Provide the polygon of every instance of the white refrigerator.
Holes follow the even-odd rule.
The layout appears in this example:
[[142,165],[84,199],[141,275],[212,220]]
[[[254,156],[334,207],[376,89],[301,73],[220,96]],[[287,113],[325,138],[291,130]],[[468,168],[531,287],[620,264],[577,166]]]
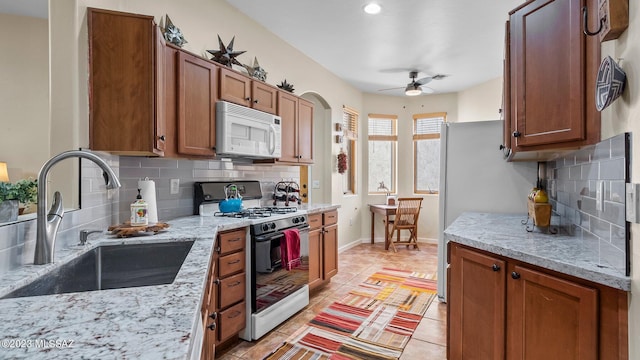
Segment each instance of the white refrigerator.
[[505,213],[522,213],[525,220],[527,212],[527,196],[537,181],[537,162],[506,162],[499,147],[502,143],[503,125],[502,120],[473,122],[445,123],[441,127],[440,182],[439,213],[438,274],[438,300],[446,302],[446,293],[447,281],[446,277],[447,257],[443,231],[461,214],[467,211]]

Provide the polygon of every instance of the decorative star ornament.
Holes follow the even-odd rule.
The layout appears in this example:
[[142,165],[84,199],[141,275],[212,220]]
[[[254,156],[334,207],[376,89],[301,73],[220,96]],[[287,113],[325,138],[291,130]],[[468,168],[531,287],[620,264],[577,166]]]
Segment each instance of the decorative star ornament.
[[235,36],[232,39],[228,46],[225,46],[218,34],[218,38],[219,46],[220,50],[205,50],[214,56],[210,59],[231,68],[233,64],[244,66],[235,58],[238,56],[246,52],[247,51],[233,51],[233,47]]
[[245,65],[243,65],[248,72],[250,76],[257,79],[262,81],[266,81],[266,77],[267,73],[262,67],[261,68],[258,62],[257,57],[254,57],[254,62],[253,66]]
[[278,85],[276,86],[279,88],[289,92],[293,93],[294,89],[293,85],[288,83],[287,83],[286,79]]
[[182,46],[187,43],[187,42],[182,33],[180,29],[175,26],[167,14],[165,23],[166,23],[164,30],[163,28],[163,33],[165,40],[179,47],[183,47]]

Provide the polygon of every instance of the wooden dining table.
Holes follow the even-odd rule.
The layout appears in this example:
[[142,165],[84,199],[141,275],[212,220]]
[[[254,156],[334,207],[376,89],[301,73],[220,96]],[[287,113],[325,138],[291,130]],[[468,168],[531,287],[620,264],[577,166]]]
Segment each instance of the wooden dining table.
[[374,242],[375,214],[381,215],[385,217],[385,249],[388,250],[390,244],[388,222],[389,224],[389,217],[395,215],[397,207],[397,205],[377,204],[369,204],[369,208],[371,212],[371,244],[375,243]]

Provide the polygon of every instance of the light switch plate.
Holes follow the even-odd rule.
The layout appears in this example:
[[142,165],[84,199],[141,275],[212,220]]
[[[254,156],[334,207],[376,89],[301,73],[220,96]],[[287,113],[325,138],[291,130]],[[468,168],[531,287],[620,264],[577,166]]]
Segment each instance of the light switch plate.
[[637,223],[640,223],[638,216],[640,212],[638,208],[640,205],[640,201],[638,201],[638,196],[640,193],[640,184],[626,183],[626,192],[625,190],[626,198],[626,221]]
[[170,192],[170,194],[178,194],[179,192],[179,179],[171,179]]
[[315,189],[319,189],[320,187],[320,181],[318,180],[313,180],[312,183],[312,188]]

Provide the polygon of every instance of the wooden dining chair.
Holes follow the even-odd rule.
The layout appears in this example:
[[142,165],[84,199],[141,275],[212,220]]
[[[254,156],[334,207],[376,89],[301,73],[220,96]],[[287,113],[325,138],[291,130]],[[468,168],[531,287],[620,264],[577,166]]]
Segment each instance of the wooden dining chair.
[[[416,249],[420,250],[417,243],[418,221],[423,198],[399,198],[397,202],[398,206],[394,218],[388,222],[387,226],[389,227],[389,238],[384,240],[389,242],[395,253],[397,251],[395,244],[405,244],[407,248],[411,245]],[[409,230],[409,238],[406,240],[401,240],[401,230]],[[397,240],[393,242],[394,234],[396,234]]]

